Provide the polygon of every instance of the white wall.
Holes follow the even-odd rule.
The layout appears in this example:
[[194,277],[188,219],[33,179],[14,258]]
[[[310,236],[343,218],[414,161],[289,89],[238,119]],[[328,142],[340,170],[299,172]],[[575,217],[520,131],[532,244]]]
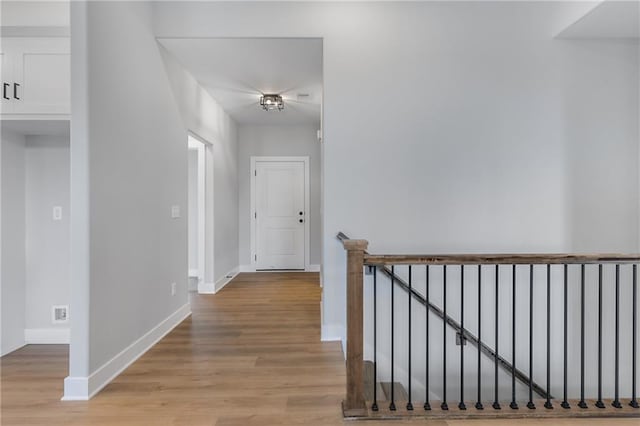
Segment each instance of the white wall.
[[[590,4],[547,2],[304,3],[182,3],[162,2],[155,5],[156,35],[170,37],[324,37],[324,111],[323,338],[344,338],[345,310],[345,254],[334,235],[341,230],[356,238],[370,239],[370,252],[499,252],[584,250],[602,246],[604,250],[635,251],[638,247],[638,180],[626,177],[636,176],[638,164],[638,108],[632,98],[637,95],[637,44],[557,41],[553,37],[577,19]],[[571,164],[580,160],[581,136],[586,128],[600,143],[589,143],[588,157],[616,167],[616,171],[580,165],[591,173],[581,173]],[[601,213],[574,207],[609,201],[615,193],[615,219],[600,227],[610,208]],[[575,234],[589,232],[588,244]],[[606,111],[606,119],[594,119]],[[577,192],[581,203],[573,201]]]
[[17,27],[69,27],[69,1],[3,1],[1,5],[1,22],[2,26]]
[[225,275],[238,269],[238,161],[237,124],[222,108],[176,60],[171,54],[161,47],[162,55],[176,103],[180,111],[184,128],[194,133],[212,145],[212,149],[207,151],[208,161],[213,161],[213,176],[206,176],[207,183],[213,181],[214,229],[207,229],[206,233],[215,235],[213,247],[207,247],[205,251],[209,253],[213,249],[213,257],[208,254],[206,262],[214,261],[213,270],[215,276],[205,276],[206,283],[214,283],[224,280]]
[[1,326],[0,357],[24,345],[25,311],[25,271],[26,265],[25,255],[26,251],[25,244],[25,137],[2,127],[0,152],[1,192],[0,196],[2,209],[1,220],[1,248],[0,321]]
[[566,42],[573,47],[565,52],[567,65],[564,70],[563,114],[565,121],[565,148],[566,152],[567,194],[570,211],[568,224],[570,239],[569,248],[576,251],[597,252],[635,252],[638,248],[638,226],[634,224],[640,216],[635,195],[639,176],[638,145],[640,141],[638,95],[640,85],[639,42],[589,41]]
[[[187,297],[187,135],[176,107],[156,41],[152,33],[151,10],[147,3],[72,2],[72,113],[71,136],[72,268],[72,308],[74,323],[71,334],[70,375],[65,382],[65,399],[87,399],[189,313]],[[171,218],[173,205],[181,206],[181,218]],[[171,283],[177,283],[176,295],[171,295]]]
[[251,265],[250,239],[251,214],[250,189],[251,179],[250,160],[251,156],[309,156],[310,198],[310,210],[307,214],[307,218],[310,222],[310,264],[318,266],[321,262],[320,206],[320,143],[317,138],[318,126],[256,126],[244,125],[239,127],[239,144],[238,163],[239,185],[239,214],[240,228],[239,233],[240,255],[240,265]]
[[[29,330],[56,329],[68,329],[70,324],[52,324],[52,305],[70,305],[70,250],[69,245],[70,219],[69,198],[70,182],[69,169],[70,157],[69,138],[62,136],[28,136],[26,142],[26,320],[25,327]],[[53,221],[52,210],[54,206],[62,206],[62,220]]]

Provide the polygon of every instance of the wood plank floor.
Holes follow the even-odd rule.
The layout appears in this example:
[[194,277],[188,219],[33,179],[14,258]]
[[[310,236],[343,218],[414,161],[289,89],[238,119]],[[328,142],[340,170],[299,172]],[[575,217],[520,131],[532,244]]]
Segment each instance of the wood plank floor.
[[[185,321],[89,402],[61,402],[62,382],[68,371],[66,346],[28,346],[1,359],[1,425],[195,425],[237,426],[302,425],[340,425],[346,422],[342,419],[340,405],[345,389],[344,359],[339,342],[320,343],[320,291],[317,274],[291,273],[241,274],[216,295],[194,295],[192,299],[193,316]],[[639,419],[546,420],[428,421],[433,426],[526,425],[640,425]],[[425,423],[423,419],[404,421],[365,421],[357,424],[389,425]]]

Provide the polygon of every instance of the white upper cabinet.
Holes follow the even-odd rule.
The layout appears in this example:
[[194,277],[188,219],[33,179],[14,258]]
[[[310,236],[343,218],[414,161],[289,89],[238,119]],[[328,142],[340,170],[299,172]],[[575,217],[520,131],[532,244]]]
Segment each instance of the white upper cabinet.
[[2,41],[2,94],[2,115],[6,118],[17,118],[23,116],[44,115],[53,118],[58,115],[65,116],[70,114],[70,43],[68,38],[38,38],[22,37],[8,38],[4,37]]
[[[11,81],[13,72],[8,62],[7,53],[6,55],[3,48],[0,54],[0,82],[2,83],[2,87],[0,87],[0,113],[6,113],[10,111],[13,105],[11,101],[10,92],[9,90],[11,85],[9,82]],[[3,47],[4,49],[4,40],[2,40]]]

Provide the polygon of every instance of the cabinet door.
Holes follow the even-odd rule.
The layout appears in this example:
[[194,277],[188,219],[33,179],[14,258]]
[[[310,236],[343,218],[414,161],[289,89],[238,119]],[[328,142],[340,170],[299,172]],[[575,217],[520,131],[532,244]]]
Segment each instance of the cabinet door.
[[[20,99],[14,99],[12,113],[19,114],[70,114],[70,47],[68,38],[49,38],[45,39],[29,38],[15,40],[15,50],[12,55],[14,62],[13,66],[14,78],[11,87],[11,95]],[[13,83],[20,84],[15,88]]]
[[[11,92],[13,81],[13,73],[10,58],[10,56],[3,40],[0,47],[0,113],[11,113],[13,109],[13,102],[11,102]],[[8,100],[4,98],[5,84],[9,84],[6,87],[6,94],[10,99]]]

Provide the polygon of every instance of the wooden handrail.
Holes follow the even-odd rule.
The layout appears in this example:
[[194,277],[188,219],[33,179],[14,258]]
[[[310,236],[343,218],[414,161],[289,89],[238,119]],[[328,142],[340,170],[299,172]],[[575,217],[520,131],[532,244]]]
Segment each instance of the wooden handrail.
[[640,255],[636,254],[454,254],[432,255],[378,255],[366,254],[364,258],[365,265],[375,266],[390,265],[463,265],[494,264],[507,265],[556,264],[629,264],[640,263]]

